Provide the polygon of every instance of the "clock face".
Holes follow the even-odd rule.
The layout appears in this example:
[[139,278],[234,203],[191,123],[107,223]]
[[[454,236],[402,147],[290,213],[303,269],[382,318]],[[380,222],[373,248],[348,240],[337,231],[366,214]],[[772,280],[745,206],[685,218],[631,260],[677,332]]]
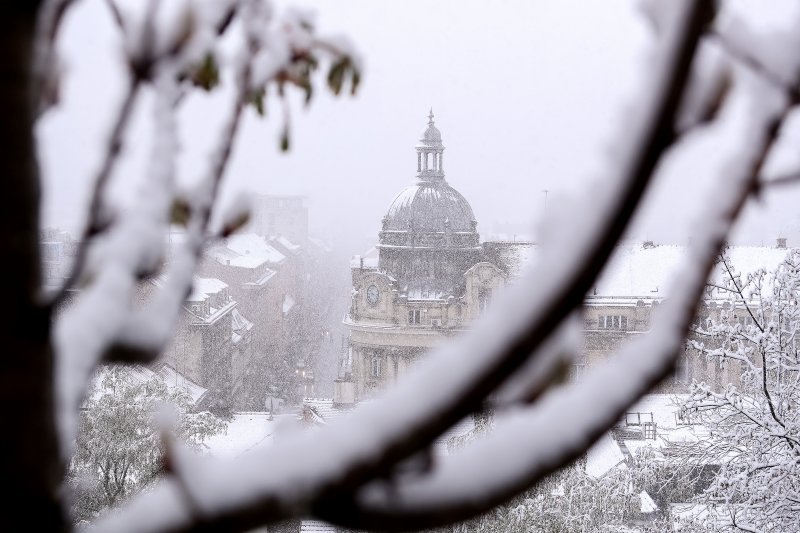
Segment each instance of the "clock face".
[[370,285],[367,290],[366,296],[367,300],[370,305],[376,305],[379,299],[380,293],[378,287],[374,285]]

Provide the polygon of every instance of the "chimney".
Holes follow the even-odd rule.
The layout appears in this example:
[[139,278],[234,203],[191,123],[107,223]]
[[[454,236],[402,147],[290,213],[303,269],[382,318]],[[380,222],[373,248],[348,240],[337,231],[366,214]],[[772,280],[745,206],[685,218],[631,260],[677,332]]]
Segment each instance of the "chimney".
[[776,239],[776,247],[779,249],[786,249],[787,247],[787,239],[784,237],[780,237]]

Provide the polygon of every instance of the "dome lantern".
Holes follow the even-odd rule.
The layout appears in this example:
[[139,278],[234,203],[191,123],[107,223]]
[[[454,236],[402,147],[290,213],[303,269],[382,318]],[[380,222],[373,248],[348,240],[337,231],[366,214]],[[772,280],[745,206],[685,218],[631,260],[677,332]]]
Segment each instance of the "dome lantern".
[[417,177],[423,181],[444,181],[443,162],[443,155],[444,147],[442,142],[441,133],[435,125],[434,120],[434,115],[431,108],[428,118],[428,123],[427,127],[424,131],[420,140],[416,147],[418,158],[418,164]]

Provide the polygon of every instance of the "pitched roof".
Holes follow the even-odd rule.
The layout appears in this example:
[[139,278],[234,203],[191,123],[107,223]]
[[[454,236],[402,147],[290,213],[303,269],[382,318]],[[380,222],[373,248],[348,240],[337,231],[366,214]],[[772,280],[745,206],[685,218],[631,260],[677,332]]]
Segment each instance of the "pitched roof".
[[211,294],[216,294],[224,289],[228,287],[228,285],[222,281],[216,278],[205,278],[196,276],[193,278],[192,291],[186,301],[195,302],[202,302],[209,298]]
[[227,238],[223,246],[218,246],[209,250],[208,254],[216,261],[221,264],[245,268],[255,268],[264,264],[278,265],[285,261],[285,255],[267,243],[266,239],[254,233],[235,234]]
[[[641,244],[637,243],[618,246],[606,268],[589,294],[588,300],[604,298],[613,300],[636,299],[650,300],[668,297],[669,284],[674,276],[678,273],[686,257],[687,247],[672,245],[654,245],[650,243]],[[783,248],[744,246],[732,246],[727,249],[726,253],[734,267],[739,273],[748,273],[763,268],[771,271],[786,257],[788,250]],[[721,282],[724,275],[722,267],[718,265],[711,278]]]

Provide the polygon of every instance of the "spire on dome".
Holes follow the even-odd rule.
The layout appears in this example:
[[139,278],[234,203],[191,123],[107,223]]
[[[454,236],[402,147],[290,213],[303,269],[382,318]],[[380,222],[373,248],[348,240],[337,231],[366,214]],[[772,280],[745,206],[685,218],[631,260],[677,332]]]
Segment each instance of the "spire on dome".
[[430,110],[428,117],[429,119],[428,124],[429,126],[433,126],[434,124],[434,115],[431,107]]

